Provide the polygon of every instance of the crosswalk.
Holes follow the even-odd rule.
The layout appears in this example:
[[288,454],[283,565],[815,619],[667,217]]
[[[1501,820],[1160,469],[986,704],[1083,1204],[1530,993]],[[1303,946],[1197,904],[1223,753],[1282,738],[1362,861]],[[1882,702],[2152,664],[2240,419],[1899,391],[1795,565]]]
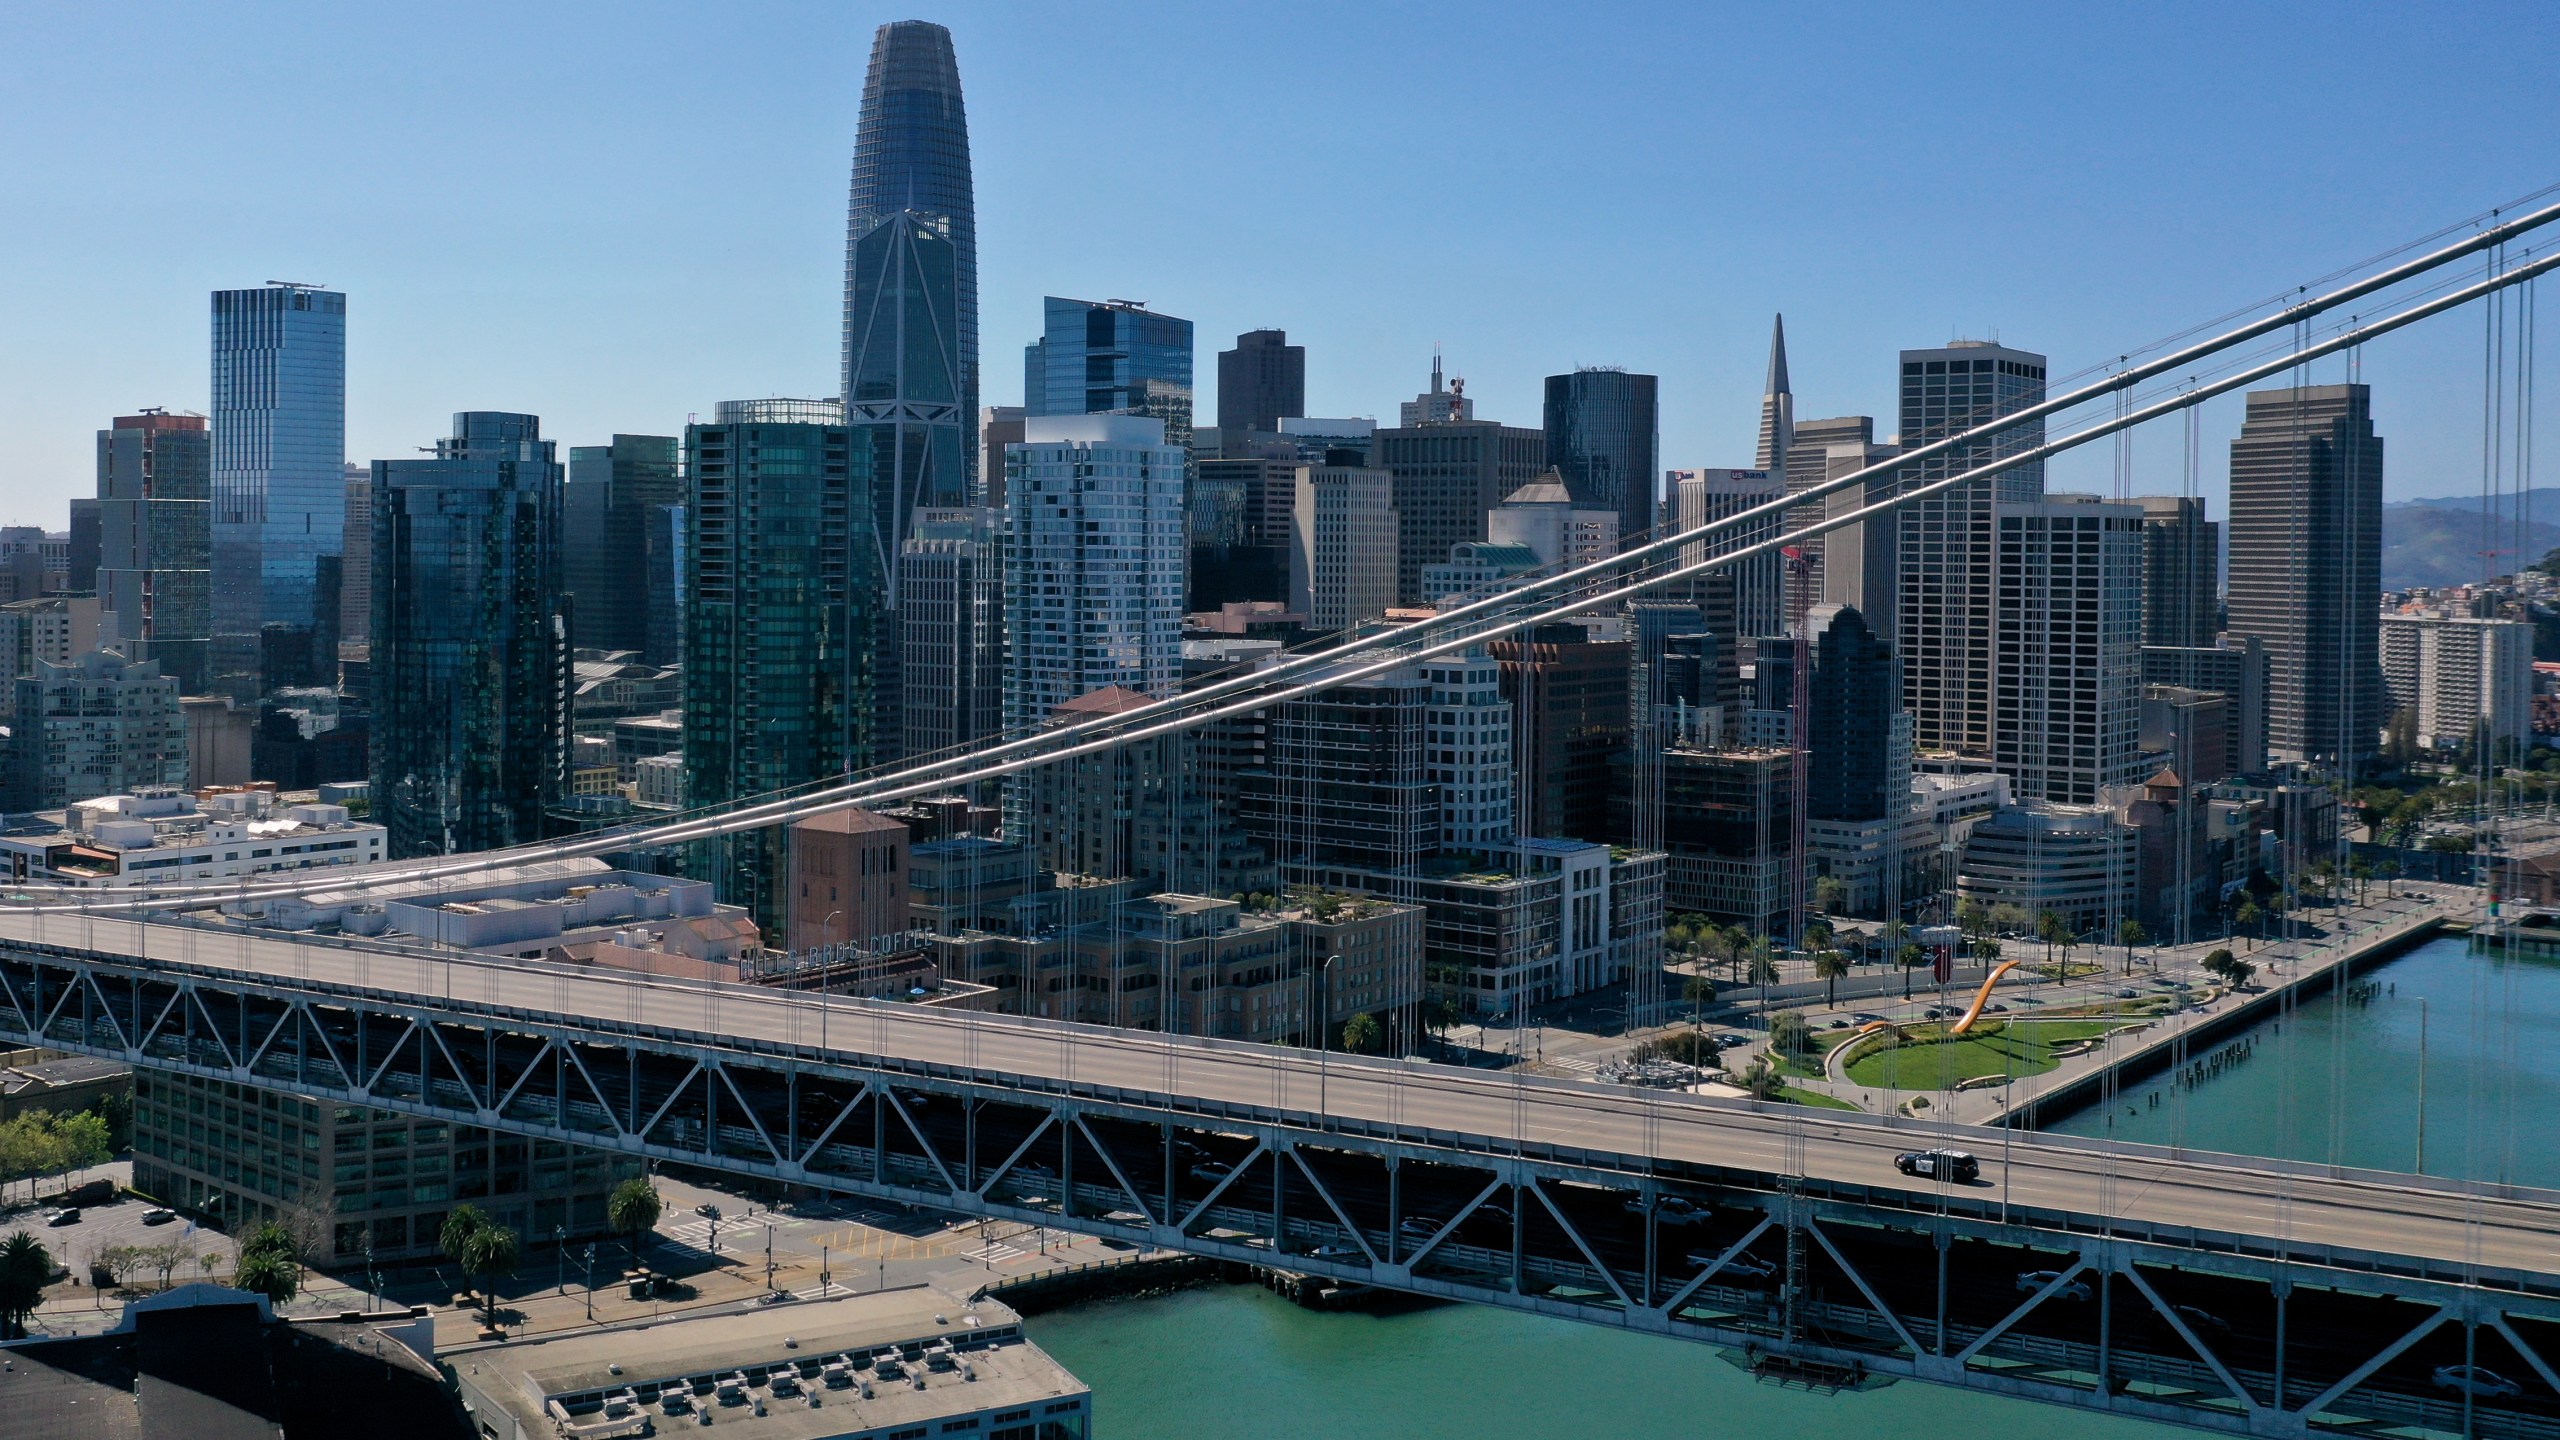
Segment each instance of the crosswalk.
[[1596,1073],[1600,1062],[1589,1057],[1568,1056],[1547,1063],[1558,1069],[1577,1074],[1587,1075]]
[[1004,1263],[1021,1258],[1029,1252],[1003,1241],[991,1241],[981,1247],[962,1252],[964,1258],[992,1265]]

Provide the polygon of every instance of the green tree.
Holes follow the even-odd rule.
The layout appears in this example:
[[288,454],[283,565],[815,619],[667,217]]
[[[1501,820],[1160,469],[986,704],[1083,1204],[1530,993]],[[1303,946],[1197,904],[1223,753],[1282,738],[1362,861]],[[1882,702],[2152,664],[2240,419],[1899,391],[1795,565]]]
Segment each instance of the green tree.
[[1352,1015],[1344,1024],[1341,1033],[1341,1049],[1354,1054],[1376,1054],[1383,1048],[1384,1038],[1383,1029],[1374,1015],[1364,1012]]
[[2254,964],[2238,958],[2228,949],[2215,949],[2201,963],[2206,972],[2219,978],[2229,987],[2235,990],[2245,985],[2258,969]]
[[1826,983],[1826,1004],[1836,1006],[1836,981],[1848,972],[1849,966],[1846,955],[1838,949],[1824,949],[1817,952],[1813,958],[1814,975]]
[[1960,902],[1958,908],[1958,926],[1967,935],[1981,935],[1991,927],[1991,908],[1978,897],[1969,897]]
[[282,1304],[298,1293],[301,1274],[300,1258],[291,1234],[280,1224],[269,1222],[261,1225],[241,1243],[234,1281],[238,1288],[266,1296],[273,1303]]
[[1837,915],[1845,911],[1848,904],[1848,888],[1844,881],[1834,876],[1823,876],[1815,880],[1813,898],[1816,908],[1826,914]]
[[106,1163],[113,1155],[111,1125],[106,1116],[93,1110],[85,1110],[54,1119],[51,1129],[59,1145],[59,1162],[62,1169],[81,1170]]
[[1802,1011],[1789,1009],[1776,1012],[1770,1016],[1770,1053],[1801,1057],[1809,1047],[1811,1030]]
[[2069,927],[2058,912],[2048,909],[2037,912],[2034,919],[2034,932],[2037,939],[2044,945],[2046,957],[2050,963],[2054,948],[2069,932]]
[[449,1212],[439,1234],[439,1244],[444,1254],[459,1267],[481,1296],[484,1329],[495,1329],[496,1282],[514,1274],[519,1258],[519,1239],[514,1231],[495,1224],[478,1208],[466,1203]]
[[2124,973],[2131,974],[2133,969],[2132,952],[2135,947],[2145,944],[2149,939],[2146,928],[2139,920],[2129,918],[2122,921],[2117,928],[2117,940],[2125,949]]
[[1751,936],[1744,950],[1742,963],[1747,972],[1747,983],[1764,987],[1776,984],[1779,978],[1772,943],[1765,934]]
[[2261,926],[2265,914],[2255,899],[2244,891],[2230,910],[2230,923],[2235,929],[2246,930]]
[[1836,931],[1830,920],[1817,916],[1805,923],[1801,940],[1808,949],[1816,949],[1829,945],[1834,939]]
[[20,1230],[0,1244],[0,1338],[13,1339],[26,1337],[26,1322],[41,1301],[43,1291],[55,1271],[53,1259],[42,1243],[28,1231]]
[[1766,1057],[1754,1058],[1741,1074],[1734,1081],[1753,1098],[1761,1100],[1778,1100],[1783,1098],[1784,1084],[1782,1076]]
[[645,1176],[632,1176],[619,1183],[608,1197],[605,1216],[614,1230],[627,1236],[634,1267],[638,1265],[641,1241],[658,1223],[664,1212],[664,1199]]
[[1994,933],[2004,936],[2019,936],[2027,934],[2033,919],[2024,907],[2013,902],[2003,902],[1992,907],[1990,911],[1990,928]]
[[1693,974],[1686,979],[1683,998],[1693,1003],[1693,1024],[1703,1024],[1703,1007],[1716,998],[1717,992],[1715,981],[1703,974]]

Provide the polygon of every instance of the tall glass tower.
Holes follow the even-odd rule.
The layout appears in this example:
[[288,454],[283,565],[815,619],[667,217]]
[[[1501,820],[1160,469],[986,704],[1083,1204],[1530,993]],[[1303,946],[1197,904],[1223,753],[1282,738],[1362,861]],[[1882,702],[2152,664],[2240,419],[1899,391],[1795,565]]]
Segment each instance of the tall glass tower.
[[373,806],[395,858],[496,848],[543,838],[546,808],[566,793],[572,665],[561,561],[562,477],[553,442],[540,438],[537,416],[498,412],[463,412],[432,459],[377,461],[373,466],[371,654],[377,686],[371,764]]
[[[849,425],[886,424],[950,430],[958,451],[946,472],[938,434],[896,482],[882,474],[879,492],[893,495],[911,478],[921,477],[921,494],[949,497],[928,503],[963,504],[976,492],[974,431],[978,405],[976,257],[973,190],[965,111],[950,31],[928,21],[898,21],[878,27],[862,96],[850,186],[844,314],[843,388]],[[904,213],[903,244],[866,244],[875,230]],[[894,558],[907,525],[882,529],[883,555]],[[941,252],[919,261],[916,248]]]
[[216,688],[246,700],[280,685],[325,683],[334,677],[337,595],[333,592],[344,529],[345,295],[305,285],[273,281],[265,287],[212,293],[211,437],[212,559],[210,662]]

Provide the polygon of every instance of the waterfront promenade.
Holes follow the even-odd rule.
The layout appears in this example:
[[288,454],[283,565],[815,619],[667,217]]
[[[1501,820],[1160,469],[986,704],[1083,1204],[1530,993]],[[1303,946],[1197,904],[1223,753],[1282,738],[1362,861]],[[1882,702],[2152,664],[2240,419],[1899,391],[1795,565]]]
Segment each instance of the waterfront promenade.
[[[2032,1129],[2104,1096],[2110,1080],[2196,1059],[2300,998],[2342,982],[2338,970],[2358,970],[2448,928],[2466,927],[2481,917],[2476,892],[2448,887],[2429,887],[2388,900],[2326,913],[2318,933],[2248,947],[2245,942],[2205,941],[2164,955],[2138,956],[2134,975],[2120,974],[2114,948],[2099,956],[2103,971],[2060,986],[2031,978],[2025,965],[1993,991],[1999,1001],[2040,988],[2044,1011],[2098,1005],[2138,985],[2144,1000],[2157,1000],[2170,980],[2185,981],[2195,1001],[2167,1014],[2127,1016],[2126,1026],[2100,1036],[2087,1052],[2062,1058],[2055,1069],[1977,1088],[1945,1091],[1891,1090],[1850,1082],[1834,1063],[1825,1079],[1793,1082],[1873,1113],[1896,1113],[1958,1123],[1997,1124],[2009,1119]],[[2258,968],[2246,989],[2229,991],[2200,969],[2203,955],[2226,946]],[[2037,1014],[2012,1012],[1998,1018],[2032,1022]],[[1818,1011],[1808,1018],[1818,1027],[1837,1017]],[[1953,986],[1949,1003],[1961,1003]]]

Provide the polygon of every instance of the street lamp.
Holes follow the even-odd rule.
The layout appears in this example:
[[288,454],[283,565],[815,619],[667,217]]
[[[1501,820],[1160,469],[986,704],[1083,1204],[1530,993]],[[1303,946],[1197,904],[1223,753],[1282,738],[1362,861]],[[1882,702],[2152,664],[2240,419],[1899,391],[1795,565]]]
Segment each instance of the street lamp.
[[565,1225],[555,1225],[555,1276],[557,1292],[565,1295]]

